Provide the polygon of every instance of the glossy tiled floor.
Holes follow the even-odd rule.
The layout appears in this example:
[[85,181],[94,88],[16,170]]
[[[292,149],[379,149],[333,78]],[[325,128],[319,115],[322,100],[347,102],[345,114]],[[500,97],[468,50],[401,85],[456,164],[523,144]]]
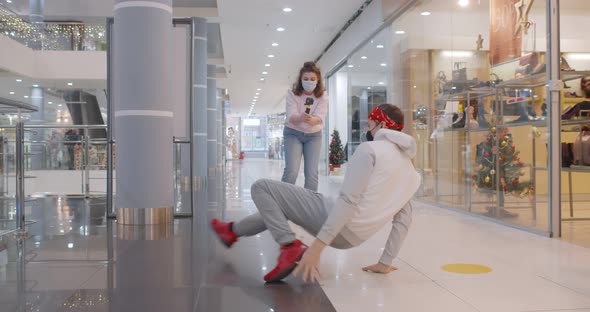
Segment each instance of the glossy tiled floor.
[[[120,227],[104,218],[104,202],[96,200],[46,198],[34,209],[30,218],[38,221],[29,230],[32,235],[20,248],[14,240],[4,240],[9,249],[3,252],[9,259],[5,266],[0,260],[0,311],[308,311],[586,311],[590,311],[590,250],[567,242],[538,236],[422,204],[415,205],[415,218],[407,240],[395,264],[400,269],[388,275],[378,275],[362,272],[360,268],[377,260],[389,229],[384,229],[359,248],[346,251],[327,249],[322,257],[320,285],[305,285],[290,277],[283,284],[265,285],[261,278],[275,263],[277,248],[268,233],[241,240],[231,250],[226,250],[210,234],[206,223],[213,216],[234,220],[256,211],[249,193],[249,185],[259,177],[280,178],[282,164],[278,161],[250,160],[228,166],[225,199],[205,197],[206,192],[196,194],[198,205],[193,219],[177,219],[173,227],[152,229],[146,232],[139,229]],[[441,266],[450,263],[471,263],[489,266],[494,270],[486,275],[459,275],[440,270]],[[321,187],[322,192],[336,194],[341,178],[322,178]],[[313,238],[298,229],[298,236],[309,242]],[[24,257],[18,257],[18,251],[23,251]]]

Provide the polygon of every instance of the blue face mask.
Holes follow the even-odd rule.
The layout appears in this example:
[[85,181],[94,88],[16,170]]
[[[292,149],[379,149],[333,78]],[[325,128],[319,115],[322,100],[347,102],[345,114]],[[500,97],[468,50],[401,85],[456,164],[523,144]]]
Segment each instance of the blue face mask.
[[304,90],[307,92],[312,92],[316,89],[317,83],[317,81],[308,81],[302,80],[301,82]]

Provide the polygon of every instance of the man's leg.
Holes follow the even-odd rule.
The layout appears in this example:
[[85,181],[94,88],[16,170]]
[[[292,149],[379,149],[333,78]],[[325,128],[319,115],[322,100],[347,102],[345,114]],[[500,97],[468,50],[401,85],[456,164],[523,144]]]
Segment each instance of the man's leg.
[[245,218],[238,222],[233,224],[232,230],[236,233],[238,237],[243,236],[251,236],[259,234],[267,229],[263,219],[260,213],[255,213]]
[[[274,239],[281,245],[285,245],[291,243],[296,240],[295,235],[288,224],[288,220],[300,226],[313,235],[317,234],[323,225],[328,215],[323,195],[290,184],[264,179],[256,182],[252,185],[251,195],[258,209],[266,227],[271,233]],[[241,225],[239,221],[236,225],[239,229]]]

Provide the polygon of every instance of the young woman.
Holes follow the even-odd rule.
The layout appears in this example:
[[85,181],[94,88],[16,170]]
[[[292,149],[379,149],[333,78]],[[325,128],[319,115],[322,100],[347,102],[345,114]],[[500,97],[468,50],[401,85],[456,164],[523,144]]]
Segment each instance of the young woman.
[[292,90],[288,91],[286,98],[286,109],[287,119],[284,131],[285,159],[285,168],[282,181],[288,183],[295,184],[299,172],[302,156],[304,161],[305,188],[314,191],[318,190],[318,169],[322,138],[323,123],[328,110],[328,98],[325,92],[320,69],[312,62],[306,62],[300,70],[298,79]]

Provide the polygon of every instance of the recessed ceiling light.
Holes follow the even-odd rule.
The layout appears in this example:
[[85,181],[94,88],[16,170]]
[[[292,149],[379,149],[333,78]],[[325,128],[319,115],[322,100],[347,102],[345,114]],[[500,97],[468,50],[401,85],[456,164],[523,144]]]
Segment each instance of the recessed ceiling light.
[[25,95],[24,98],[29,98],[29,96],[27,95]]
[[362,56],[361,59],[366,60],[367,58],[367,56]]
[[355,66],[351,64],[347,66],[350,68],[353,68]]
[[51,101],[49,101],[48,104],[53,104],[53,102]]
[[382,82],[377,83],[380,85],[384,85],[386,83]]
[[70,82],[66,84],[69,86],[73,86],[73,84],[74,83]]
[[272,46],[275,47],[279,46],[279,44],[277,43],[272,43]]
[[264,75],[267,75],[269,73],[265,71],[261,73]]
[[394,33],[399,34],[405,34],[405,31],[402,30],[398,30]]
[[75,246],[74,245],[73,243],[69,243],[68,246],[69,249],[71,249]]
[[464,7],[468,6],[469,4],[469,0],[459,0],[458,2],[459,6]]
[[257,88],[257,91],[262,91],[262,89],[261,88]]
[[35,87],[35,88],[40,86],[36,84],[34,84],[33,87]]
[[258,96],[254,96],[254,100],[257,100],[258,98]]
[[279,32],[282,32],[286,30],[284,27],[279,27],[275,29]]
[[69,122],[69,120],[70,119],[66,118],[65,117],[64,122],[68,123],[66,122]]
[[272,64],[267,64],[269,63],[265,64],[265,67],[270,67],[271,65]]
[[367,87],[368,90],[371,90],[371,87]]
[[382,49],[383,47],[384,49],[384,45],[377,45],[376,48]]
[[292,8],[288,7],[285,7],[283,10],[283,12],[289,13],[292,12]]
[[7,3],[12,3],[12,0],[6,0]]
[[62,107],[62,104],[59,104],[58,107]]
[[380,64],[382,67],[386,67],[388,65],[386,63],[382,63]]
[[270,58],[274,58],[275,56],[276,55],[270,54],[266,57]]
[[260,78],[260,81],[264,81],[265,79],[264,78]]
[[256,95],[257,96],[261,93],[258,92],[254,94]]
[[431,14],[431,12],[425,11],[420,14],[423,16],[430,16]]
[[16,82],[22,82],[22,79],[16,79]]

